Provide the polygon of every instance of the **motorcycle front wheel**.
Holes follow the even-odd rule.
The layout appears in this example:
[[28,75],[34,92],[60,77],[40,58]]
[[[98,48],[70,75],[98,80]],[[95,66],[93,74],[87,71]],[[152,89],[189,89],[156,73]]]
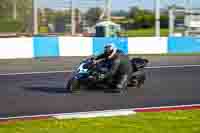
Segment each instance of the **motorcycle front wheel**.
[[68,93],[69,92],[71,93],[78,92],[80,91],[80,84],[79,80],[75,79],[71,79],[71,81],[70,79],[66,87]]

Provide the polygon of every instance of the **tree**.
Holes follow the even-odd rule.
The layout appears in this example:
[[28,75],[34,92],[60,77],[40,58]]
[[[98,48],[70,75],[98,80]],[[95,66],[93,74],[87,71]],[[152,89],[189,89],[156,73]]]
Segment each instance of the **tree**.
[[149,10],[145,10],[139,9],[140,8],[133,6],[135,7],[131,7],[128,13],[128,20],[132,20],[131,24],[132,26],[130,27],[141,28],[147,28],[152,27],[154,26],[155,18],[154,14],[153,12]]
[[[11,29],[7,31],[10,32],[8,31],[12,32],[19,31],[19,32],[24,31],[28,28],[30,32],[32,25],[32,0],[1,0],[0,3],[0,18],[1,28],[7,29]],[[16,21],[13,17],[14,8],[14,6],[16,2],[17,19]],[[3,31],[2,29],[1,31]]]
[[133,18],[137,17],[140,13],[140,9],[138,7],[134,6],[132,7],[131,7],[128,13],[128,18]]
[[10,18],[12,16],[13,8],[14,1],[16,1],[17,5],[18,19],[21,19],[25,17],[23,16],[30,15],[32,11],[32,0],[1,0],[0,3],[0,16],[6,18]]
[[5,18],[5,17],[10,15],[11,7],[12,9],[12,3],[11,5],[12,1],[13,0],[1,0],[0,3],[0,16],[1,18]]
[[127,12],[123,10],[118,10],[120,11],[114,11],[112,12],[112,16],[118,16],[127,17],[128,16],[128,12]]
[[85,17],[89,25],[92,26],[98,22],[99,21],[99,17],[100,17],[103,11],[99,8],[91,8],[86,12]]
[[[160,24],[161,28],[168,28],[168,25],[169,19],[168,15],[165,14],[161,14],[160,20]],[[184,20],[183,18],[182,20]]]

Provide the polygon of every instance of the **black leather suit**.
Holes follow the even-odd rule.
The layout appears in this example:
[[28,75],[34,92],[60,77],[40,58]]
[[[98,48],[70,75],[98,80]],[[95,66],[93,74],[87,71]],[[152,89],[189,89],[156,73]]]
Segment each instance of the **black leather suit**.
[[[115,78],[118,81],[116,87],[118,89],[125,89],[127,86],[128,82],[133,70],[132,71],[132,66],[129,60],[129,59],[128,55],[125,55],[122,51],[118,50],[117,50],[116,54],[114,56],[111,60],[112,60],[112,66],[110,70],[106,76],[109,79]],[[97,59],[108,59],[109,54],[104,53],[100,55],[95,59],[99,60]]]

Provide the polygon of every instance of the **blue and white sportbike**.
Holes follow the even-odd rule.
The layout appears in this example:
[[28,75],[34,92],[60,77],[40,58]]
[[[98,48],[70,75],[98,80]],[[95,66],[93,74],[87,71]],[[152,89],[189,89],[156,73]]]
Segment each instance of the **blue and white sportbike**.
[[[112,64],[112,62],[110,61],[106,61],[106,60],[100,63],[96,64],[94,64],[94,58],[90,58],[83,60],[72,74],[66,86],[67,91],[70,92],[74,92],[78,91],[82,89],[102,88],[103,89],[114,89],[114,88],[116,84],[117,80],[113,78],[111,79],[109,79],[105,78],[106,73],[110,71]],[[130,60],[130,61],[134,70],[131,75],[130,81],[128,81],[128,86],[127,84],[126,88],[131,87],[139,88],[143,85],[146,78],[146,75],[144,69],[148,62],[148,60],[139,58],[134,58]]]

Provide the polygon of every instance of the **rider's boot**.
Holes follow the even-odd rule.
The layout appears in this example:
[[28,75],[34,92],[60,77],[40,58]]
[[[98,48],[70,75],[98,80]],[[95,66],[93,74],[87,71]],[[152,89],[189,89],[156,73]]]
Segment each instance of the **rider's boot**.
[[122,93],[126,91],[127,89],[128,80],[128,76],[126,73],[124,76],[123,74],[119,82],[116,87],[115,91],[120,92],[118,93]]

